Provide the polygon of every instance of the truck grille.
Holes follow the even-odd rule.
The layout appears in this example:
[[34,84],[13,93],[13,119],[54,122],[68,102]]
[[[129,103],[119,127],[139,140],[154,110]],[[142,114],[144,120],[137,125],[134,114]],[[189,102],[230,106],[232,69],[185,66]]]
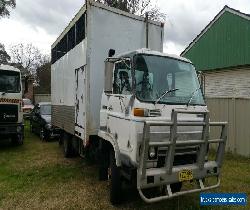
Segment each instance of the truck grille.
[[156,117],[161,116],[161,112],[160,109],[153,109],[149,110],[149,114],[148,112],[149,117]]
[[3,121],[4,123],[7,122],[17,122],[18,120],[18,105],[8,104],[0,104],[0,120],[1,124]]

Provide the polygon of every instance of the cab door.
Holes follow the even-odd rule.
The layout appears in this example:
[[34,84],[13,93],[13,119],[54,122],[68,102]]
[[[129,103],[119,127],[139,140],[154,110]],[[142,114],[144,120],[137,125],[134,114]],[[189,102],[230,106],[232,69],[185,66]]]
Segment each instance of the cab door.
[[107,114],[107,126],[110,132],[114,137],[117,141],[121,152],[127,152],[130,148],[126,145],[130,145],[130,133],[129,133],[131,105],[132,95],[132,74],[131,70],[130,65],[124,61],[119,61],[115,63],[113,78],[113,92],[109,95],[108,99]]

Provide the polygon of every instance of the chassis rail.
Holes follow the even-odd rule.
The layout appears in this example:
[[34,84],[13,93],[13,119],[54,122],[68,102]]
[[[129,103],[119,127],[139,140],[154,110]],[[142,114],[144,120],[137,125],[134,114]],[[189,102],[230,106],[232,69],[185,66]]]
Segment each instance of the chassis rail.
[[[227,138],[227,122],[209,122],[209,111],[193,111],[177,109],[173,109],[170,122],[166,122],[146,121],[144,122],[142,150],[139,162],[140,162],[137,174],[137,188],[141,197],[145,202],[150,203],[181,195],[215,188],[219,186],[220,182],[219,176],[225,151],[225,147]],[[197,162],[193,164],[185,165],[173,166],[176,146],[190,146],[192,145],[198,145],[199,149],[197,153]],[[169,184],[179,182],[179,172],[184,169],[192,170],[194,180],[198,180],[199,185],[197,189],[194,189],[173,193]],[[149,147],[167,147],[164,167],[159,168],[146,168],[147,164]],[[177,130],[178,126],[202,126],[202,138],[197,140],[177,140]],[[150,142],[150,126],[170,126],[170,139],[163,142]],[[142,190],[148,188],[158,186],[162,186],[166,184],[167,190],[167,195],[152,198],[148,198],[143,194]],[[199,122],[178,122],[178,114],[201,114],[204,116],[204,120]],[[210,143],[218,143],[219,145],[217,149],[215,161],[206,161],[207,149]],[[216,126],[221,127],[220,139],[209,139],[209,126]],[[217,177],[217,183],[214,185],[206,187],[204,185],[203,178],[213,176]],[[147,177],[153,177],[154,181],[149,183],[148,184]]]

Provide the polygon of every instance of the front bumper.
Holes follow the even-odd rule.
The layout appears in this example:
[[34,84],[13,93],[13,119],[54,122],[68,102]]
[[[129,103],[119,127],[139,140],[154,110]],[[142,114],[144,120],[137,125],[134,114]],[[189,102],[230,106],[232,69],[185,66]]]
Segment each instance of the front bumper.
[[[222,164],[227,136],[227,123],[223,122],[219,123],[209,122],[209,112],[202,112],[182,110],[173,110],[171,122],[159,122],[147,121],[144,123],[142,151],[140,156],[139,165],[137,172],[137,188],[142,199],[146,202],[150,203],[171,198],[177,196],[190,193],[212,189],[219,186],[220,182],[219,177]],[[184,164],[175,166],[174,161],[176,156],[177,148],[181,146],[182,147],[198,146],[196,161],[192,164]],[[172,192],[170,184],[181,182],[180,173],[185,170],[191,171],[193,177],[189,180],[197,180],[199,184],[196,189],[190,189],[178,192]],[[201,140],[192,140],[178,139],[178,126],[202,126],[202,131]],[[165,151],[165,163],[160,167],[148,167],[150,161],[148,158],[148,152],[150,147],[167,148]],[[150,127],[154,126],[170,126],[170,139],[163,141],[150,141]],[[198,122],[179,122],[177,119],[177,115],[181,113],[190,114],[204,114],[204,121]],[[160,186],[166,186],[167,190],[165,195],[151,198],[147,198],[143,193],[143,189],[157,187]],[[206,161],[208,144],[215,143],[219,144],[215,161]],[[209,126],[218,126],[222,127],[220,139],[209,139]],[[203,179],[209,177],[216,177],[218,182],[210,186],[205,186],[203,180]]]
[[7,123],[5,124],[0,124],[0,136],[6,136],[16,134],[23,134],[24,128],[24,124],[22,123]]

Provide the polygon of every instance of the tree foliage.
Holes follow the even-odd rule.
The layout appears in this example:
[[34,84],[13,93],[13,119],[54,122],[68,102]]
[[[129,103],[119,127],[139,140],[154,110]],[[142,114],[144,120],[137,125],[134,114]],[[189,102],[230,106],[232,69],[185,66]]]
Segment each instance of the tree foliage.
[[16,7],[16,0],[0,0],[0,18],[1,16],[4,17],[8,17],[10,14],[10,9],[12,9]]
[[51,64],[52,63],[48,62],[46,63],[45,63],[37,69],[37,83],[40,84],[36,87],[35,88],[35,93],[40,94],[47,94],[51,93]]
[[146,16],[146,12],[148,14],[148,18],[152,20],[165,22],[166,15],[162,12],[160,10],[155,3],[154,4],[152,0],[96,0],[97,2],[102,3],[109,6],[114,7],[129,13],[138,15],[144,17]]
[[49,62],[49,56],[47,55],[42,54],[39,49],[31,44],[23,45],[25,44],[19,43],[21,44],[14,45],[10,48],[11,62],[14,63],[18,64],[25,70],[30,74],[34,74],[36,73],[36,69],[46,63]]
[[[16,4],[16,0],[0,0],[0,18],[3,17],[8,17],[10,14],[10,8],[15,8]],[[4,44],[1,44],[0,42],[0,64],[5,64],[9,62],[10,61],[10,57],[6,51],[5,48]]]
[[5,46],[4,45],[0,43],[0,64],[7,64],[10,60],[11,59],[7,52],[6,53]]

